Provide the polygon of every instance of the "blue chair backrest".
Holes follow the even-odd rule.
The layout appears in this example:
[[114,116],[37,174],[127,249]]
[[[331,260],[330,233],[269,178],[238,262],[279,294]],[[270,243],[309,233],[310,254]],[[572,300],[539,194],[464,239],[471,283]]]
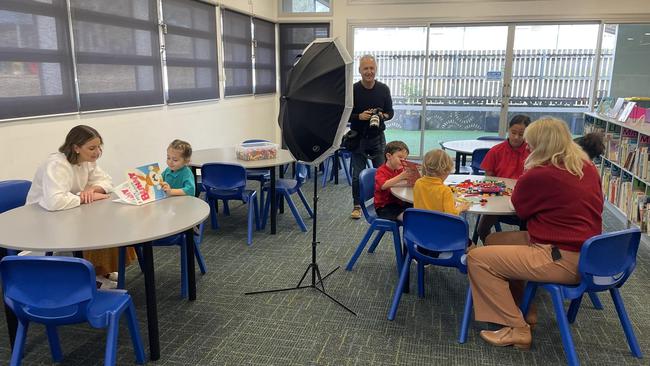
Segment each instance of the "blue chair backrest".
[[210,190],[214,190],[220,192],[234,193],[244,191],[246,184],[246,171],[244,167],[238,164],[216,163],[209,163],[203,165],[201,168],[201,175],[202,183],[207,192]]
[[485,157],[487,153],[490,149],[486,148],[478,148],[480,149],[475,149],[472,154],[472,160],[471,165],[474,174],[477,174],[477,171],[480,170],[480,166]]
[[263,139],[247,139],[249,140],[244,140],[243,143],[249,143],[266,142],[270,142],[269,140]]
[[506,139],[503,137],[497,136],[493,136],[489,135],[491,136],[482,136],[477,138],[477,140],[482,140],[499,141],[503,141]]
[[462,217],[435,211],[410,208],[405,210],[403,218],[403,236],[407,246],[410,250],[414,249],[414,245],[433,251],[446,252],[465,250],[468,242],[468,224]]
[[367,168],[362,170],[359,177],[360,198],[362,205],[361,205],[365,218],[368,220],[376,217],[376,214],[374,206],[374,199],[372,203],[368,204],[365,202],[374,198],[374,191],[376,168]]
[[601,234],[589,239],[582,245],[578,268],[581,276],[581,281],[588,289],[597,290],[604,290],[613,287],[622,285],[633,271],[636,265],[636,258],[640,240],[640,230],[636,228]]
[[9,180],[0,182],[0,213],[25,205],[27,195],[31,186],[31,182],[26,180]]
[[5,302],[15,313],[20,318],[25,318],[39,322],[45,321],[49,324],[66,324],[82,322],[87,319],[87,308],[89,303],[95,296],[96,290],[95,271],[91,263],[83,259],[66,257],[6,256],[0,263],[0,271]]

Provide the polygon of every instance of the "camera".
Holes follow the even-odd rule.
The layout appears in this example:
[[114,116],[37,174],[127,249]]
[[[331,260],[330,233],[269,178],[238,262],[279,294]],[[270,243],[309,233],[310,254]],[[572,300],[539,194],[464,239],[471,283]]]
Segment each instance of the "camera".
[[383,110],[380,108],[376,108],[372,110],[371,115],[369,122],[369,127],[379,128],[381,120],[382,122],[383,120]]

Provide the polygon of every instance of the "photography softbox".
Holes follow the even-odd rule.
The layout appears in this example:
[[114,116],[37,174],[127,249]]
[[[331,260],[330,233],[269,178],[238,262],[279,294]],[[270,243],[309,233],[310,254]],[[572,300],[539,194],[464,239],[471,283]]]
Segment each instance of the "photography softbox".
[[319,164],[338,149],[353,107],[352,76],[353,61],[339,39],[324,38],[315,40],[305,48],[302,55],[294,65],[289,74],[285,91],[281,97],[279,119],[283,140],[290,151],[297,160],[312,165]]

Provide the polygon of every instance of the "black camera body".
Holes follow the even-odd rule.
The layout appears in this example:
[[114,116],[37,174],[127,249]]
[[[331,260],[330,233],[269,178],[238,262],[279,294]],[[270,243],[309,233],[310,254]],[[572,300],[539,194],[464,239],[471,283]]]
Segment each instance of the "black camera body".
[[380,127],[380,123],[384,120],[383,114],[383,110],[380,108],[376,108],[372,110],[371,115],[369,122],[369,127],[374,128],[378,128]]

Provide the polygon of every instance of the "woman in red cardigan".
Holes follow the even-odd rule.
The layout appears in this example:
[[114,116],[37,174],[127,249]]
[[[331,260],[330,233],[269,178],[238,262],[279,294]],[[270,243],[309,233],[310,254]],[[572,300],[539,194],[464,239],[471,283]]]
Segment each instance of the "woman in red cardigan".
[[468,253],[468,274],[473,295],[476,320],[503,325],[498,331],[481,331],[481,337],[487,342],[496,346],[512,346],[528,349],[532,341],[531,328],[524,318],[517,305],[522,298],[525,281],[553,282],[567,284],[579,283],[578,265],[580,249],[585,240],[602,232],[603,198],[598,171],[581,148],[573,140],[565,122],[551,117],[544,117],[530,125],[525,131],[524,136],[531,152],[525,163],[525,171],[516,184],[511,199],[517,215],[527,223],[527,231],[494,233],[487,237],[486,246],[474,249]]

